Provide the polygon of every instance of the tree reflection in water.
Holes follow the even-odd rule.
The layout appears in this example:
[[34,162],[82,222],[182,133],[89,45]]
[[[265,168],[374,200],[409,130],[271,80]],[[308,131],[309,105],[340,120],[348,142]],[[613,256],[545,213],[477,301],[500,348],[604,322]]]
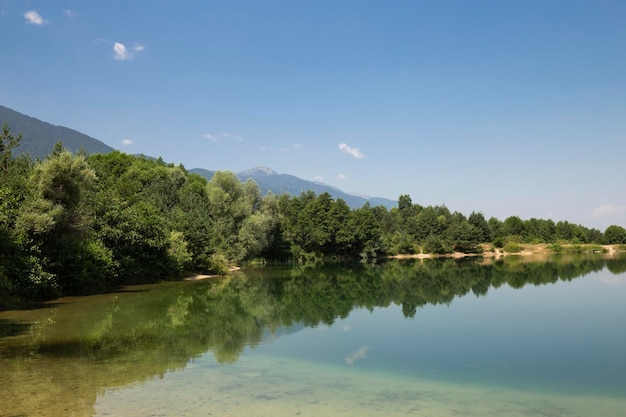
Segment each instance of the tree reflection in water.
[[626,258],[614,258],[570,255],[534,262],[515,257],[486,261],[481,258],[391,261],[376,265],[334,265],[319,267],[272,267],[244,270],[228,278],[194,282],[182,282],[132,288],[114,294],[58,300],[51,308],[0,313],[0,380],[4,382],[0,395],[0,415],[36,414],[48,409],[52,415],[93,415],[93,403],[104,390],[158,377],[171,370],[181,369],[192,359],[210,351],[220,363],[235,363],[246,346],[255,347],[270,335],[308,326],[330,325],[339,319],[346,318],[354,308],[372,309],[396,304],[401,306],[404,317],[414,317],[422,306],[433,304],[448,304],[465,295],[485,296],[490,289],[506,285],[514,288],[572,280],[605,268],[613,274],[626,272]]

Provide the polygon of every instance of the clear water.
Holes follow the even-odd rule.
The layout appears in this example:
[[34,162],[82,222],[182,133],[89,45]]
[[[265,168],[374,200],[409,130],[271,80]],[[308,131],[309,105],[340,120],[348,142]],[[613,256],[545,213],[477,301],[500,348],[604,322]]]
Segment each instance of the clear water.
[[44,308],[0,313],[0,416],[402,416],[626,416],[626,260],[595,257],[574,257],[528,262],[519,258],[480,266],[479,262],[393,262],[377,267],[332,267],[309,269],[269,268],[250,270],[228,279],[197,282],[182,282],[130,288],[121,293],[59,300]]

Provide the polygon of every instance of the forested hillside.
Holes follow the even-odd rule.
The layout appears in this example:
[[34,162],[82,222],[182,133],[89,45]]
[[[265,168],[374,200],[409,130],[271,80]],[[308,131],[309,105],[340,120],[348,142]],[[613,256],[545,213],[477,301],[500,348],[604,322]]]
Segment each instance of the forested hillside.
[[0,105],[0,125],[7,123],[13,132],[20,132],[27,140],[23,141],[14,151],[15,154],[27,154],[33,159],[38,158],[42,159],[52,151],[56,142],[62,140],[66,148],[74,152],[84,149],[91,153],[106,153],[112,151],[113,148],[94,138],[72,129],[62,126],[57,126],[26,115]]
[[344,260],[368,260],[400,253],[480,252],[482,242],[513,251],[518,244],[535,242],[566,243],[626,244],[626,229],[612,225],[603,232],[562,221],[535,219],[524,220],[512,215],[503,221],[474,212],[466,216],[442,206],[423,207],[412,202],[409,195],[400,196],[396,208],[366,205],[352,210],[343,199],[334,199],[327,193],[304,192],[298,196],[263,194],[252,179],[242,183],[233,172],[218,171],[209,180],[163,160],[129,155],[117,151],[89,156],[68,151],[59,143],[43,161],[34,161],[23,155],[15,156],[19,141],[5,125],[0,136],[0,303],[6,307],[23,301],[67,294],[83,294],[109,290],[121,284],[174,279],[190,272],[225,273],[228,268],[251,260],[309,262],[325,259]]

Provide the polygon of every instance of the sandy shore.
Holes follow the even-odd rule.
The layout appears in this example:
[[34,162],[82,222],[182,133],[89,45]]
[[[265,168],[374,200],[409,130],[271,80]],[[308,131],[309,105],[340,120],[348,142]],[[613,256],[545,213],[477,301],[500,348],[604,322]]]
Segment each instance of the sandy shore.
[[[225,274],[193,274],[184,278],[185,281],[193,281],[207,279],[216,278],[226,276]],[[231,273],[240,269],[240,267],[233,266],[229,268],[229,273]]]
[[[425,259],[442,257],[451,258],[477,257],[490,258],[496,258],[504,256],[521,256],[525,257],[543,255],[549,255],[558,253],[549,248],[550,244],[521,244],[522,251],[513,253],[503,251],[501,248],[493,250],[492,245],[482,244],[483,252],[479,254],[469,254],[460,252],[456,252],[442,255],[421,253],[417,254],[402,254],[389,256],[392,259]],[[218,274],[193,274],[184,278],[185,281],[192,281],[222,277],[228,275]],[[593,245],[603,247],[607,255],[613,255],[626,252],[618,247],[622,245]],[[234,266],[229,268],[229,274],[241,268]],[[561,245],[565,248],[576,245]]]
[[[523,256],[544,255],[555,254],[558,253],[550,249],[548,244],[521,244],[522,251],[513,253],[505,252],[501,249],[492,250],[492,245],[482,245],[483,249],[483,253],[477,254],[468,254],[460,252],[456,252],[442,255],[432,254],[406,254],[394,255],[389,258],[398,259],[423,259],[439,257],[458,258],[478,256],[485,257],[518,256]],[[593,245],[596,246],[600,246],[606,250],[606,254],[611,255],[624,252],[623,250],[619,250],[618,245]],[[574,246],[576,245],[561,245],[565,248]]]

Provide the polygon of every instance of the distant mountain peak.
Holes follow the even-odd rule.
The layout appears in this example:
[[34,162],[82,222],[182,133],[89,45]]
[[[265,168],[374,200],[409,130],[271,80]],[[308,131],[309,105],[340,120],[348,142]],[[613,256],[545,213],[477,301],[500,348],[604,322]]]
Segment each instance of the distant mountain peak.
[[279,174],[268,167],[264,166],[258,166],[241,172],[240,171],[239,175],[244,176],[257,176],[261,175],[270,176],[277,175]]

